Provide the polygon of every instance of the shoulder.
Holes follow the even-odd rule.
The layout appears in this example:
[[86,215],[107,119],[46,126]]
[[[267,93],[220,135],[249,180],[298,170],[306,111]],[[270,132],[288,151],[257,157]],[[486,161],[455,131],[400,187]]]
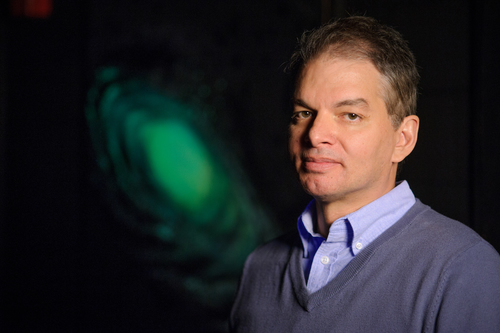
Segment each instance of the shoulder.
[[406,246],[416,245],[425,252],[439,251],[442,255],[447,253],[451,255],[476,249],[480,249],[489,255],[498,256],[498,254],[493,247],[471,228],[460,222],[447,217],[435,211],[431,208],[418,201],[407,214],[409,217],[407,226],[402,231],[399,236],[404,239]]
[[443,277],[454,269],[464,272],[471,270],[483,270],[483,266],[494,267],[495,272],[500,272],[500,256],[494,248],[474,231],[463,223],[449,218],[433,210],[429,207],[418,201],[402,219],[380,236],[379,244],[382,243],[380,247],[374,250],[377,254],[376,259],[387,263],[396,262],[413,274],[420,274],[417,272],[433,272],[433,277]]
[[424,207],[408,227],[408,234],[407,241],[415,245],[412,250],[417,252],[423,259],[420,269],[432,272],[432,267],[437,268],[435,276],[436,280],[433,301],[430,307],[431,314],[430,318],[436,318],[427,323],[427,328],[430,332],[434,326],[437,331],[468,332],[489,332],[500,324],[500,256],[496,250],[478,234],[466,225],[436,212],[428,207]]
[[279,277],[283,275],[293,253],[298,253],[302,246],[297,232],[290,232],[258,247],[250,254],[246,260],[241,277],[237,297],[235,303],[241,306],[241,300],[248,300],[260,296],[253,290],[260,289],[273,290],[280,281]]
[[287,261],[292,250],[302,249],[302,246],[299,235],[297,231],[291,231],[258,247],[248,256],[246,265],[250,265],[253,263],[258,263],[261,265],[267,262],[274,264],[280,262]]

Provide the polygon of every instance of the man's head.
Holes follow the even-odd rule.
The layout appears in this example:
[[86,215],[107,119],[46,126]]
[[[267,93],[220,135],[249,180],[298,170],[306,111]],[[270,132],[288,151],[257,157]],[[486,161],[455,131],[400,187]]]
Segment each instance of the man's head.
[[354,60],[369,60],[381,74],[384,80],[384,99],[388,112],[391,117],[394,127],[397,128],[403,118],[416,113],[417,89],[419,76],[415,63],[415,59],[406,42],[398,32],[391,28],[378,23],[374,18],[354,16],[341,19],[313,31],[304,33],[299,41],[297,49],[292,56],[288,65],[288,69],[292,75],[296,91],[300,85],[304,69],[307,64],[323,54],[327,54],[331,58],[338,58]]
[[398,164],[412,151],[416,143],[419,120],[415,115],[416,83],[418,76],[411,53],[397,32],[376,23],[373,19],[352,17],[338,21],[306,36],[301,40],[302,52],[296,52],[292,58],[292,68],[295,72],[296,82],[294,98],[294,111],[290,128],[289,149],[301,182],[305,190],[320,202],[326,204],[335,202],[343,205],[344,213],[351,213],[393,189]]

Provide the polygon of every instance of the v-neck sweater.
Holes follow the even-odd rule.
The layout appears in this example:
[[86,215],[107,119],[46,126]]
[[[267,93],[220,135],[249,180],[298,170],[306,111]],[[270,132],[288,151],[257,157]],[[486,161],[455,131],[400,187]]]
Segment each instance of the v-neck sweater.
[[294,231],[258,248],[247,258],[230,319],[231,332],[477,332],[500,331],[500,257],[494,248],[468,227],[438,213],[418,201],[402,218],[356,255],[352,260],[334,279],[321,289],[311,294],[307,290],[301,264],[303,249],[298,233]]

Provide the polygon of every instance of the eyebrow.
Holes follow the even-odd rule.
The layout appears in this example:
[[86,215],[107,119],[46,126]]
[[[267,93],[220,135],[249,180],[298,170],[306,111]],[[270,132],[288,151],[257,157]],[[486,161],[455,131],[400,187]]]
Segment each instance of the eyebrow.
[[312,107],[308,106],[305,102],[300,99],[294,99],[293,102],[294,105],[300,106],[310,110],[315,110]]
[[[344,106],[353,106],[364,105],[368,106],[368,102],[363,98],[357,98],[355,99],[349,99],[341,101],[338,102],[334,104],[334,108],[338,108]],[[307,105],[303,100],[299,99],[294,99],[293,102],[294,105],[300,106],[310,110],[314,110],[315,109]]]
[[356,106],[361,104],[368,105],[368,102],[363,98],[359,98],[355,99],[351,99],[345,100],[338,102],[334,105],[334,107],[351,106]]

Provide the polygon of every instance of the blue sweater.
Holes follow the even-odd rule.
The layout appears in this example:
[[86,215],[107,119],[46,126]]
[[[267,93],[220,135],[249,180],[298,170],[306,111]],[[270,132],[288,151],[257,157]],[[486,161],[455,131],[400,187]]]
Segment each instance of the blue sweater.
[[247,259],[237,296],[230,317],[230,332],[406,332],[500,332],[500,257],[493,247],[465,225],[441,215],[418,201],[407,214],[364,249],[329,284],[312,294],[308,294],[301,265],[303,253],[301,242],[297,232],[290,233],[256,249]]

